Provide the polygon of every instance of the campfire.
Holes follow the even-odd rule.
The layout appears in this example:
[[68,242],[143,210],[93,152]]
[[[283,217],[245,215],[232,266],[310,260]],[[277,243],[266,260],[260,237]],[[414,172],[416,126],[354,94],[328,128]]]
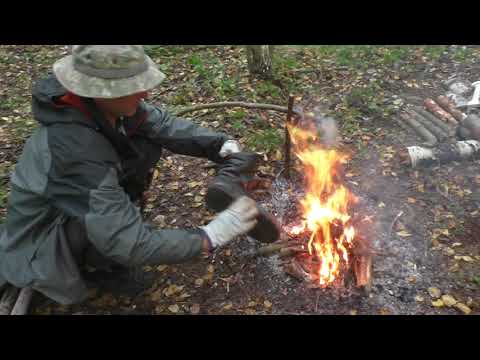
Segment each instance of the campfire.
[[[311,287],[326,287],[344,284],[346,277],[353,273],[357,280],[357,286],[362,287],[369,291],[371,280],[371,253],[366,240],[356,229],[359,217],[353,215],[353,207],[357,202],[357,197],[346,187],[342,177],[342,166],[347,160],[347,156],[321,142],[316,118],[303,118],[300,125],[288,122],[288,132],[293,152],[300,163],[299,172],[302,176],[302,193],[296,201],[295,211],[288,216],[290,223],[283,225],[288,239],[261,250],[266,254],[279,252],[282,258],[289,257],[284,267],[287,273],[308,282]],[[299,181],[293,183],[298,186]]]

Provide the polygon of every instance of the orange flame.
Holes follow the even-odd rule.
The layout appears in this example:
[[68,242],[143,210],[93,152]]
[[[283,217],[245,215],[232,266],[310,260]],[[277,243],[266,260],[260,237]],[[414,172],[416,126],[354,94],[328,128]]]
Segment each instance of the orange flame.
[[[342,164],[347,160],[346,156],[340,154],[334,150],[325,148],[319,143],[315,129],[302,129],[292,126],[288,126],[295,153],[302,163],[305,172],[306,190],[304,198],[300,201],[304,218],[301,225],[293,227],[289,232],[294,235],[306,232],[310,234],[308,245],[309,254],[320,261],[313,277],[318,279],[318,283],[325,286],[331,284],[339,275],[343,268],[349,268],[349,254],[348,250],[352,245],[355,234],[354,228],[348,223],[350,219],[348,212],[348,207],[356,198],[339,182],[337,174]],[[340,228],[341,234],[331,233],[334,228]]]

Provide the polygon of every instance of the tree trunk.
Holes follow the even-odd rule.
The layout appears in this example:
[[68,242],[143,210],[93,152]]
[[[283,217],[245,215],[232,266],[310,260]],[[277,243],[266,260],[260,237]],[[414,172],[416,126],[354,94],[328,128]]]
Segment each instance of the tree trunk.
[[251,75],[264,79],[271,79],[273,76],[272,67],[272,63],[273,45],[247,45],[247,54],[248,64],[249,70]]

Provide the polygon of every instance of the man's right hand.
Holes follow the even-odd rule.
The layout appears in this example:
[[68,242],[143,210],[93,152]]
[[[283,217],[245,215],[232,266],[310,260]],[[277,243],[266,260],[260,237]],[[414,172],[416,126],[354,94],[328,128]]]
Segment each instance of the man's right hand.
[[230,207],[218,214],[217,218],[202,228],[207,235],[213,248],[221,247],[231,241],[236,237],[247,233],[255,227],[259,213],[256,202],[248,197],[244,196],[239,198],[229,206]]

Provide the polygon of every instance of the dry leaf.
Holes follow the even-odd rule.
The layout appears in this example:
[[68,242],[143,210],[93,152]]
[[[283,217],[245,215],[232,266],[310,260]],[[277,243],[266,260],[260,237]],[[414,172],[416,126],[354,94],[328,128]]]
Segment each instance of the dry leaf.
[[416,295],[415,298],[416,301],[419,302],[423,302],[424,300],[424,298],[422,296],[418,295]]
[[444,305],[443,301],[441,299],[437,299],[439,300],[433,301],[431,302],[434,307],[443,307]]
[[167,269],[169,267],[166,265],[160,265],[155,269],[159,272],[161,272]]
[[402,231],[396,233],[396,234],[401,237],[410,237],[411,235],[408,231],[404,230]]
[[450,295],[442,295],[441,299],[446,306],[450,307],[456,304],[457,302],[454,297],[453,297]]
[[169,297],[170,296],[181,292],[185,286],[177,286],[174,284],[173,284],[165,288],[163,292],[165,296]]
[[272,307],[272,303],[270,301],[266,300],[264,302],[264,307],[266,308],[270,308]]
[[198,314],[200,311],[200,305],[196,303],[194,304],[190,307],[190,312],[193,314]]
[[382,202],[380,202],[378,206],[380,208],[384,208],[386,205]]
[[409,197],[408,199],[407,197],[407,202],[410,204],[414,204],[418,201],[416,199]]
[[233,306],[234,305],[230,302],[229,302],[223,306],[223,309],[226,310],[230,310]]
[[434,287],[429,287],[428,290],[429,295],[433,298],[435,299],[440,297],[441,296],[441,292],[438,288]]
[[204,280],[205,279],[199,278],[195,280],[195,286],[200,287],[203,285],[204,281]]
[[257,305],[258,304],[254,301],[250,301],[248,304],[248,307],[253,307]]
[[245,312],[246,315],[256,315],[256,311],[253,309],[246,309]]
[[349,313],[351,315],[357,315],[357,310],[350,310]]
[[465,314],[467,315],[471,313],[471,309],[466,305],[462,303],[457,303],[453,306],[457,309],[461,311]]
[[207,266],[207,272],[209,273],[213,273],[214,271],[214,266],[210,264],[210,265]]
[[168,310],[173,313],[178,313],[179,309],[179,306],[175,304],[176,305],[172,305],[168,307]]

